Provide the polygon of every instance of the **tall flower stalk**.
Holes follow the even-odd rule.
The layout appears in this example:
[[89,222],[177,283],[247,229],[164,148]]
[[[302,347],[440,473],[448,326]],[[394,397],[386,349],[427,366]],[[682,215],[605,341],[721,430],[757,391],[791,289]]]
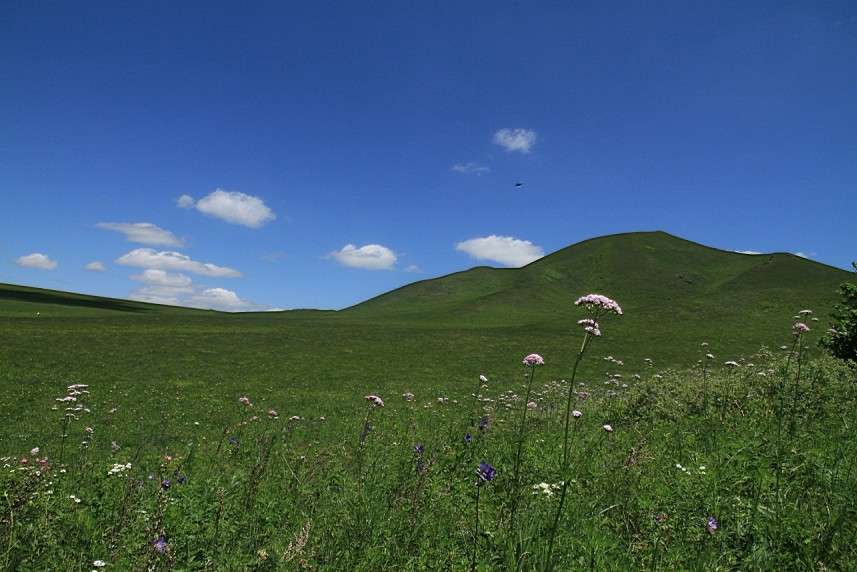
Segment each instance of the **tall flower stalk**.
[[603,316],[610,313],[622,315],[621,307],[611,299],[599,294],[589,294],[578,299],[574,304],[585,308],[592,317],[579,320],[577,324],[584,327],[584,336],[575,359],[569,384],[565,416],[563,450],[561,473],[563,478],[560,499],[550,535],[546,565],[549,570],[552,566],[552,556],[556,531],[559,524],[570,479],[568,475],[569,463],[569,437],[571,420],[580,416],[578,411],[572,409],[574,398],[574,383],[579,365],[594,339],[602,335],[598,321]]
[[512,504],[510,518],[510,522],[514,523],[518,499],[518,490],[520,486],[520,463],[525,433],[525,426],[527,414],[529,407],[531,393],[536,367],[544,365],[544,360],[539,354],[530,354],[524,358],[523,364],[532,370],[528,375],[527,389],[518,433],[518,440],[513,473],[513,485],[515,488],[512,500]]

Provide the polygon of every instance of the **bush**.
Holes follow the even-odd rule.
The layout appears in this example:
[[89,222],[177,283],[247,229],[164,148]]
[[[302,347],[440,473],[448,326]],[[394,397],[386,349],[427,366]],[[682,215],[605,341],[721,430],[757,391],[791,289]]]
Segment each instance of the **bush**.
[[[857,361],[857,285],[847,282],[840,285],[839,292],[842,297],[842,303],[835,306],[836,310],[831,316],[835,320],[831,327],[821,341],[822,345],[828,349],[834,356],[841,359]],[[857,272],[857,261],[851,264]]]

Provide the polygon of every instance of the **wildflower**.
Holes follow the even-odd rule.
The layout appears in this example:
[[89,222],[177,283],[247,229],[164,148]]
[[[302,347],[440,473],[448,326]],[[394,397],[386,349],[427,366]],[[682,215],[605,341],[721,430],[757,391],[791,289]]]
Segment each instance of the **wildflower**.
[[278,416],[278,414],[276,410],[270,410],[266,413],[269,417],[270,418],[277,418]]
[[407,393],[402,394],[402,397],[408,401],[412,401],[414,398],[415,397],[413,393],[409,392],[405,392]]
[[419,445],[413,447],[415,453],[420,454],[422,454],[424,451],[424,446],[423,444],[419,444]]
[[808,315],[813,313],[812,310],[807,309],[799,312],[799,314],[804,315]]
[[621,315],[622,311],[618,304],[614,301],[602,295],[596,294],[589,294],[578,299],[575,303],[575,305],[579,306],[583,305],[591,311],[597,313],[599,309]]
[[668,515],[662,512],[659,513],[659,514],[654,517],[654,521],[658,524],[662,524],[664,522],[668,519]]
[[78,399],[72,396],[68,396],[66,397],[60,398],[56,398],[56,401],[61,402],[76,402],[77,400]]
[[714,517],[712,516],[713,517],[709,517],[706,525],[706,529],[711,533],[713,534],[718,528],[718,526]]
[[301,419],[299,416],[295,415],[294,415],[290,417],[291,422],[292,421],[297,421]]
[[168,544],[165,539],[164,535],[160,535],[153,544],[153,547],[157,552],[162,553],[168,552]]
[[544,365],[544,359],[540,355],[536,354],[530,354],[523,359],[523,364],[529,367],[532,367],[538,365]]
[[724,365],[732,366],[734,367],[738,367],[739,365],[737,362],[733,361],[726,361]]
[[484,375],[480,375],[479,378],[482,383],[486,383],[488,382],[488,378]]
[[243,396],[238,399],[239,403],[241,403],[248,406],[252,405],[250,401],[246,396]]
[[384,402],[383,401],[380,397],[373,395],[368,395],[364,397],[368,401],[372,402],[374,406],[378,406],[382,407],[384,406]]
[[572,411],[572,415],[574,418],[578,418],[582,417],[582,412],[581,412],[578,410],[574,410]]
[[531,410],[534,409],[538,408],[538,404],[534,402],[529,402],[526,407]]
[[833,334],[837,334],[839,332],[834,328],[828,328],[827,331],[827,333]]
[[111,450],[114,452],[118,452],[121,448],[115,441],[112,441],[111,444]]
[[613,432],[613,429],[611,425],[609,424],[605,424],[603,427],[603,429],[607,432]]
[[70,495],[68,498],[76,503],[80,503],[82,501],[74,495]]
[[804,332],[808,332],[811,330],[810,329],[805,323],[799,322],[797,323],[796,323],[792,326],[795,331],[795,335],[799,335],[799,333]]
[[39,447],[34,447],[30,452],[32,456],[37,456],[40,451]]
[[94,567],[99,568],[106,567],[107,565],[108,564],[104,561],[100,560],[96,560],[92,563]]
[[709,353],[705,355],[707,356],[706,357],[711,360],[715,359],[715,356],[713,354]]
[[495,474],[495,468],[487,463],[481,463],[479,467],[476,471],[476,473],[480,480],[475,483],[476,486],[479,486],[484,483],[494,480]]
[[465,442],[469,443],[472,442],[473,438],[471,434],[469,433],[467,433],[464,438]]
[[478,430],[483,431],[481,430],[485,430],[489,428],[489,421],[488,417],[482,417],[478,425]]

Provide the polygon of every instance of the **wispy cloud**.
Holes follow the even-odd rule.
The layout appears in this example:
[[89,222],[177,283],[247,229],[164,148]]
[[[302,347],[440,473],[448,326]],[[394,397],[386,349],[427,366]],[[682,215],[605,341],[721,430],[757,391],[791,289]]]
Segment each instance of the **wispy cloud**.
[[466,174],[470,174],[480,176],[491,171],[489,167],[485,166],[481,166],[471,162],[464,164],[458,163],[452,166],[452,170],[459,173]]
[[95,227],[119,232],[125,235],[127,241],[156,246],[180,247],[184,246],[184,241],[173,234],[173,233],[160,228],[152,223],[144,222],[140,223],[96,223]]
[[195,202],[193,198],[187,195],[180,197],[176,205],[182,208],[194,208],[203,213],[233,224],[238,224],[252,228],[259,228],[267,222],[276,218],[276,214],[266,205],[262,199],[239,192],[229,192],[218,188],[206,197]]
[[496,132],[493,139],[493,142],[511,152],[529,153],[536,142],[537,138],[537,133],[531,130],[519,128],[515,129],[504,128]]
[[510,237],[492,235],[487,237],[470,239],[456,244],[455,249],[466,253],[477,260],[490,260],[511,267],[521,267],[545,256],[542,248],[533,244],[532,242]]
[[377,269],[391,269],[395,264],[397,260],[396,254],[389,248],[376,244],[371,244],[363,246],[359,248],[352,244],[348,244],[338,251],[332,252],[329,256],[333,258],[341,264],[350,267],[376,270]]
[[734,252],[742,254],[755,255],[761,254],[763,253],[755,251],[749,250],[745,251],[734,251]]
[[15,263],[20,266],[25,267],[44,270],[53,270],[59,267],[58,262],[51,259],[47,255],[40,253],[34,253],[16,258]]
[[136,267],[177,271],[212,277],[239,277],[243,275],[238,271],[230,268],[217,266],[213,264],[194,261],[187,256],[177,252],[165,251],[159,252],[149,248],[140,248],[126,254],[116,260],[117,264]]
[[99,261],[94,261],[89,263],[85,266],[85,270],[89,271],[102,272],[106,271],[107,269],[103,263]]

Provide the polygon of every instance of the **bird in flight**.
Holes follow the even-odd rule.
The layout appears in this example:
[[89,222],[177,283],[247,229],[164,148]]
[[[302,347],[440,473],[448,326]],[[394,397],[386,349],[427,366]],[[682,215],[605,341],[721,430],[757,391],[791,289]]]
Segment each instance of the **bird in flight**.
[[519,187],[523,186],[523,183],[521,181],[517,181],[515,184],[515,187]]

